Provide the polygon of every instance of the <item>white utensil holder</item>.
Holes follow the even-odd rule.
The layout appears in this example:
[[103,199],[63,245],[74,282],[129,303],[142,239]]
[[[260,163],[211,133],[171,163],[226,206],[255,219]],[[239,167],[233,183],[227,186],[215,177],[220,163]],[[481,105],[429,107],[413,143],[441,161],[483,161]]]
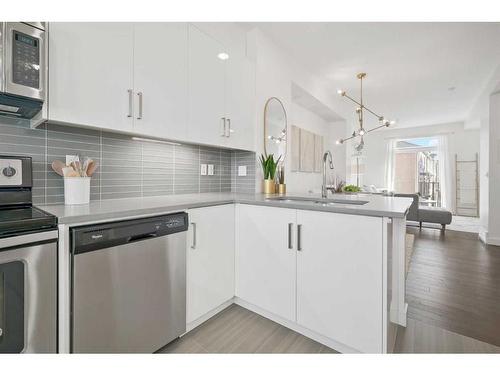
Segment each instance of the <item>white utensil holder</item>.
[[88,204],[90,200],[90,177],[64,177],[64,191],[65,205],[69,205]]

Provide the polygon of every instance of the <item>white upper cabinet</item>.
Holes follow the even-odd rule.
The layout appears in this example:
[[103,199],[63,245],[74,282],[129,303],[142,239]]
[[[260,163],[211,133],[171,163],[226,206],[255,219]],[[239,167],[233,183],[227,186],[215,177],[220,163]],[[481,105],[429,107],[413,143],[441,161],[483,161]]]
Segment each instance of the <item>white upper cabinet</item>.
[[188,65],[188,23],[135,23],[134,29],[134,132],[141,134],[170,139],[185,140],[187,136]]
[[190,222],[187,246],[187,322],[191,323],[234,297],[234,241],[235,211],[234,204],[226,205],[193,209],[188,211]]
[[167,139],[192,142],[223,147],[254,150],[255,72],[254,64],[244,56],[244,46],[238,46],[239,53],[233,53],[221,43],[195,26],[187,23],[51,23],[49,30],[49,83],[48,116],[51,121],[92,127]]
[[295,321],[296,291],[296,250],[294,250],[293,227],[296,220],[296,211],[291,209],[245,205],[236,205],[237,224],[236,237],[236,296],[267,311],[291,321]]
[[297,223],[300,227],[300,249],[297,253],[297,324],[337,341],[358,351],[370,353],[382,352],[383,320],[383,253],[382,218],[298,210],[297,215]]
[[224,145],[226,139],[224,130],[225,122],[225,88],[226,60],[221,59],[219,55],[226,52],[223,46],[217,41],[194,26],[190,24],[189,29],[189,116],[188,133],[190,141],[216,145]]
[[254,115],[255,111],[255,67],[253,63],[245,57],[230,54],[227,64],[226,83],[226,96],[227,138],[227,146],[234,148],[250,150],[254,150],[254,130],[255,119]]
[[133,122],[131,110],[132,103],[129,90],[133,90],[133,23],[50,23],[49,34],[49,120],[123,131],[133,131]]
[[188,131],[190,140],[201,143],[241,149],[254,150],[254,143],[255,79],[255,72],[254,65],[244,56],[239,56],[210,36],[191,24],[189,30],[189,120]]

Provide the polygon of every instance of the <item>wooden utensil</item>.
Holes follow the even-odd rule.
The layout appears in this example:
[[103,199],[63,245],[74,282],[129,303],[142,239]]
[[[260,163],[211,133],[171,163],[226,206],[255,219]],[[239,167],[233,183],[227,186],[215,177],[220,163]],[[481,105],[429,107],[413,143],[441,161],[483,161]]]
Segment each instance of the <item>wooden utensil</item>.
[[89,177],[91,177],[95,172],[98,167],[98,165],[94,160],[90,160],[87,167],[86,174]]
[[64,176],[63,170],[66,166],[62,161],[58,160],[54,160],[51,165],[54,172],[61,176]]
[[93,160],[87,157],[86,157],[82,167],[83,177],[88,177],[87,172],[89,163]]
[[80,177],[80,175],[75,171],[73,167],[69,166],[70,167],[64,167],[63,170],[64,177]]

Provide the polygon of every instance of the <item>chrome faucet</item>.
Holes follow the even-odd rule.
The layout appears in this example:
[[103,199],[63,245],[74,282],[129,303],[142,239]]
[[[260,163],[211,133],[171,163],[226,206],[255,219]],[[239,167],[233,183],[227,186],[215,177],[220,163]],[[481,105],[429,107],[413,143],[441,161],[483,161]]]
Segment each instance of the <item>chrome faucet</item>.
[[334,169],[332,153],[328,150],[324,153],[323,158],[323,177],[322,194],[322,198],[327,198],[327,183],[326,178],[327,166],[326,168],[327,159],[329,159],[329,167],[332,171]]

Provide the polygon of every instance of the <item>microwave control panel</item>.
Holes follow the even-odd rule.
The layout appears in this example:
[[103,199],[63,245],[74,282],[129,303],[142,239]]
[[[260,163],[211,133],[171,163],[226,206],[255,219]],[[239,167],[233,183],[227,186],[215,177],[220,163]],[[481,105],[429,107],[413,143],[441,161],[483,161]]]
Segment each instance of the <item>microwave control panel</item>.
[[40,88],[40,40],[34,37],[14,30],[13,32],[12,55],[12,79],[13,83],[38,89]]

